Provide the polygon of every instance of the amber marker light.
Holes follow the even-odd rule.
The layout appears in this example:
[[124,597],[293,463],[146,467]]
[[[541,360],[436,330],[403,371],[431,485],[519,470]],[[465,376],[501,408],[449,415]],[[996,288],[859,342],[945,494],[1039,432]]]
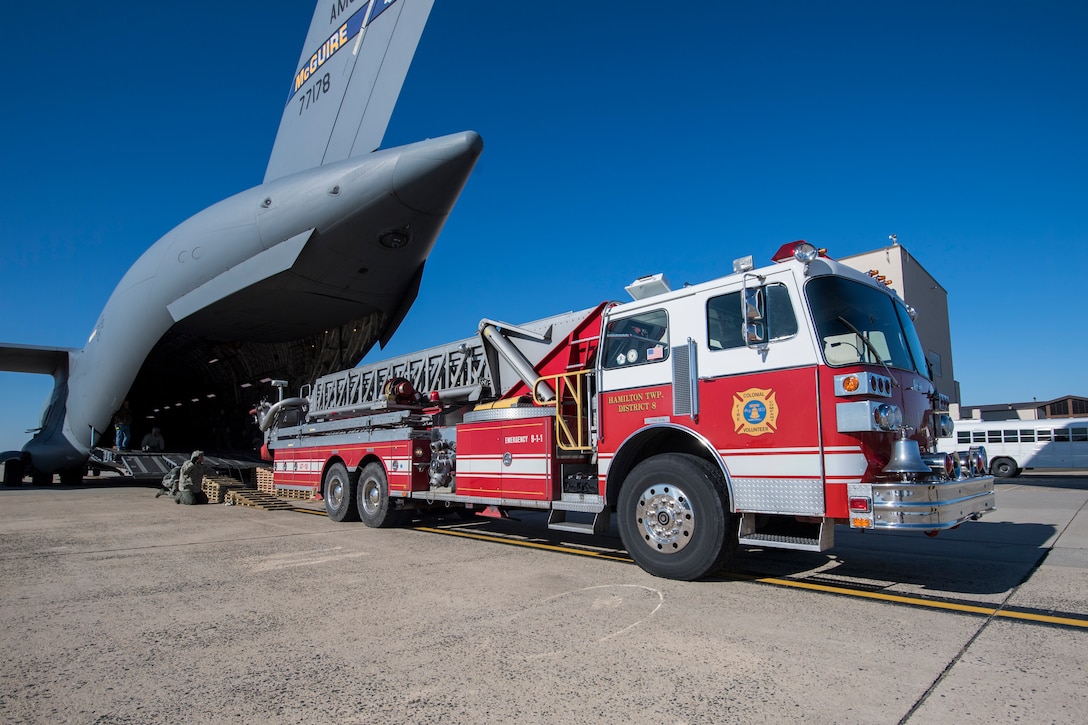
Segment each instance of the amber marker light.
[[842,381],[843,390],[849,393],[855,392],[859,389],[860,383],[858,377],[853,375],[845,377]]

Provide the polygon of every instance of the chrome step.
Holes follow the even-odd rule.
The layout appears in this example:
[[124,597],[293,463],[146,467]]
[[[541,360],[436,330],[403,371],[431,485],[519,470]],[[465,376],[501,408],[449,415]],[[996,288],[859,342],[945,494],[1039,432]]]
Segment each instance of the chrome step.
[[[756,530],[756,515],[746,513],[741,515],[738,533],[738,544],[743,545],[817,552],[831,548],[834,543],[834,522],[825,518],[818,523],[798,523],[785,516],[772,516],[762,530]],[[793,529],[801,528],[801,531],[788,533],[772,533],[776,527],[781,528],[782,523]],[[812,536],[802,535],[811,532]]]
[[554,508],[549,511],[548,529],[590,535],[599,535],[607,532],[610,524],[610,513],[608,509],[595,513],[592,522],[582,522],[566,521],[568,511]]

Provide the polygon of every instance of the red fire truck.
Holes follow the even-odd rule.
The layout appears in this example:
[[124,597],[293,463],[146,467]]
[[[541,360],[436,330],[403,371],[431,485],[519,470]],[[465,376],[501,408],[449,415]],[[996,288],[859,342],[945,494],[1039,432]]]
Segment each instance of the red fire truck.
[[591,534],[607,531],[613,513],[626,550],[648,573],[669,578],[695,579],[717,570],[738,544],[817,551],[832,547],[835,524],[875,530],[913,529],[933,534],[994,510],[993,483],[982,448],[951,454],[936,452],[937,439],[953,433],[946,399],[935,392],[909,307],[881,281],[838,263],[806,242],[783,245],[770,266],[755,269],[750,256],[735,262],[732,275],[672,291],[662,274],[640,279],[627,288],[633,299],[518,325],[483,319],[477,336],[405,356],[324,376],[294,397],[263,405],[257,416],[274,460],[274,486],[322,494],[330,518],[385,528],[417,509],[457,507],[466,514],[523,509],[548,511],[548,528]]

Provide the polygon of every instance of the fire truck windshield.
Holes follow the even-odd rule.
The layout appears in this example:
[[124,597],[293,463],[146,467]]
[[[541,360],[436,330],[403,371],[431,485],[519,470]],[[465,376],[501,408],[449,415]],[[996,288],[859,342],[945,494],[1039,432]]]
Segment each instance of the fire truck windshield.
[[929,378],[923,349],[913,324],[904,306],[889,295],[868,285],[840,277],[827,276],[813,278],[806,287],[806,291],[824,356],[828,365],[879,364],[914,372]]

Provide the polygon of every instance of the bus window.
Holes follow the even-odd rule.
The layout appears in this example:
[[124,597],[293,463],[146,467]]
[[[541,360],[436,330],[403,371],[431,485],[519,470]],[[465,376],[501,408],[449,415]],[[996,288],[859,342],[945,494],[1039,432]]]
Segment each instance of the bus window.
[[986,443],[986,431],[974,431],[972,434],[972,442],[981,443]]
[[971,443],[971,435],[970,431],[957,431],[957,443]]
[[1051,438],[1051,431],[1048,429],[1040,429],[1036,431],[1037,441],[1040,442],[1050,442]]
[[1035,442],[1035,435],[1033,430],[1029,430],[1021,429],[1019,432],[1020,441],[1026,443]]
[[1070,442],[1070,429],[1054,429],[1054,442]]
[[1017,430],[1004,430],[1003,432],[1004,442],[1009,443],[1014,443],[1018,442]]
[[1088,428],[1071,428],[1072,441],[1077,442],[1081,442],[1088,441]]
[[987,431],[986,442],[991,443],[998,443],[1002,442],[1001,431],[995,430]]

